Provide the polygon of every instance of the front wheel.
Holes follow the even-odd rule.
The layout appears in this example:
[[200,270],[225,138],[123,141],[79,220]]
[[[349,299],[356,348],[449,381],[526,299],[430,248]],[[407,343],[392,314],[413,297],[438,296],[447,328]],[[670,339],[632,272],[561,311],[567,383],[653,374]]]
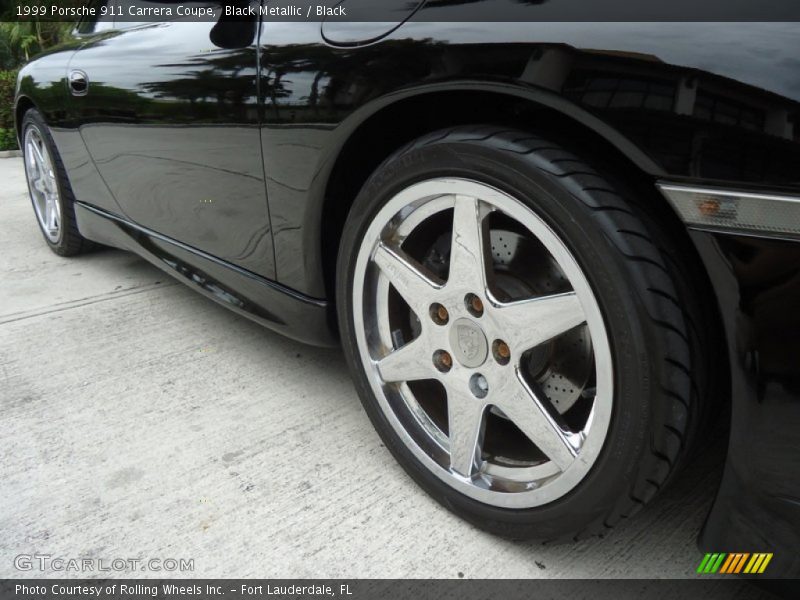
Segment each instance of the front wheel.
[[642,507],[660,489],[685,455],[697,410],[691,379],[693,350],[679,293],[685,283],[651,239],[664,237],[639,210],[582,160],[552,143],[524,132],[469,126],[426,136],[387,160],[371,177],[355,202],[345,228],[338,263],[337,300],[344,347],[365,409],[390,451],[419,484],[444,505],[482,528],[510,537],[552,539],[603,532]]
[[29,192],[37,222],[45,240],[51,250],[60,256],[70,256],[79,254],[91,248],[91,243],[80,235],[74,211],[74,198],[65,169],[52,138],[50,131],[41,114],[35,109],[29,109],[25,114],[22,121],[22,145],[24,162]]

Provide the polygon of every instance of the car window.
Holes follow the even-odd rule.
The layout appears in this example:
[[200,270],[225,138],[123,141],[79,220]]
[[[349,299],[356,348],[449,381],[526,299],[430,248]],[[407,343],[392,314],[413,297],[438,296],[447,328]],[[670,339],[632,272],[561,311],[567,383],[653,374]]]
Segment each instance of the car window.
[[[178,6],[191,6],[218,7],[220,2],[182,2],[165,0],[104,0],[93,0],[92,4],[96,9],[94,17],[85,17],[78,25],[77,32],[81,34],[89,34],[98,33],[110,30],[123,30],[159,22],[168,22],[182,19],[177,11]],[[138,22],[137,18],[145,15],[151,15],[150,20]],[[182,18],[191,19],[191,15]]]
[[76,31],[80,34],[92,34],[110,30],[114,28],[115,16],[119,11],[117,0],[93,0],[92,5],[95,9],[95,16],[84,17],[79,23]]
[[[219,0],[116,0],[119,6],[116,10],[117,15],[114,26],[115,29],[128,29],[158,22],[193,21],[197,20],[197,11],[206,11],[219,10],[225,4]],[[137,18],[148,17],[148,21],[138,21]]]

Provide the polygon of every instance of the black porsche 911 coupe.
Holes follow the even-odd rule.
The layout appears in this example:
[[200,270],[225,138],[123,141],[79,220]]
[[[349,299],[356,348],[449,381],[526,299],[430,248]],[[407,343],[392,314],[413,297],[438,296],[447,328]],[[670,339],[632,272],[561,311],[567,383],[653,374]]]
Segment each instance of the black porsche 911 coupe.
[[[70,42],[31,62],[20,72],[15,110],[31,199],[45,242],[60,256],[76,255],[96,243],[131,250],[220,303],[265,326],[312,345],[342,345],[366,411],[388,448],[422,488],[455,513],[491,532],[515,538],[569,539],[605,533],[634,515],[675,477],[712,426],[729,421],[728,454],[716,500],[700,538],[709,552],[773,553],[768,574],[800,573],[800,141],[800,24],[793,22],[550,22],[554,5],[593,10],[604,3],[501,0],[385,0],[388,19],[358,22],[279,21],[262,16],[207,20],[179,14],[136,22],[121,6],[164,7],[178,2],[96,0],[97,16],[80,21]],[[268,6],[269,1],[181,2],[183,7]],[[474,17],[488,4],[508,17],[496,23]],[[749,10],[753,3],[730,1],[724,10]]]

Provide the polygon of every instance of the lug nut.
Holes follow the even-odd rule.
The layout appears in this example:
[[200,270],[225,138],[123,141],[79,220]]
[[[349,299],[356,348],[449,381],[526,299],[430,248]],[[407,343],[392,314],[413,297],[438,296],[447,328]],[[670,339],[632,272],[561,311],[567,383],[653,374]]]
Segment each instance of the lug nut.
[[444,325],[448,323],[449,319],[449,314],[446,308],[442,305],[438,303],[433,303],[430,307],[429,311],[431,319],[438,325]]
[[470,377],[469,383],[470,391],[478,398],[483,398],[487,396],[489,389],[489,385],[485,376],[480,373],[475,373]]
[[493,342],[492,347],[493,355],[495,359],[499,364],[504,365],[508,364],[510,359],[511,352],[509,346],[502,340],[497,339]]
[[470,293],[465,296],[465,304],[467,309],[473,316],[478,318],[481,317],[484,311],[484,307],[481,299],[474,294]]
[[441,372],[445,373],[449,371],[452,366],[452,357],[447,351],[443,350],[436,350],[433,355],[433,362],[435,367]]

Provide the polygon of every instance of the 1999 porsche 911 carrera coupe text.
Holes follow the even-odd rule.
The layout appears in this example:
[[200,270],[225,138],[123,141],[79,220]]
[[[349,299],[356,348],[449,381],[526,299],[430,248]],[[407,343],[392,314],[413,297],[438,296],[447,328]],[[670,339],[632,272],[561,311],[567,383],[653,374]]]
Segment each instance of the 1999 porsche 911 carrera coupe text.
[[[317,345],[342,345],[366,411],[386,445],[419,485],[449,509],[488,531],[515,538],[569,539],[608,532],[645,506],[678,473],[711,426],[729,422],[729,452],[720,489],[700,541],[710,549],[774,553],[772,573],[797,573],[800,514],[800,129],[800,27],[795,23],[536,23],[540,2],[514,2],[515,23],[454,22],[460,2],[398,2],[393,23],[275,22],[257,17],[204,22],[182,17],[156,23],[85,17],[69,43],[29,63],[20,73],[15,111],[33,208],[46,242],[60,256],[76,255],[96,243],[132,250],[223,305],[285,335]],[[403,21],[436,10],[437,19]]]

